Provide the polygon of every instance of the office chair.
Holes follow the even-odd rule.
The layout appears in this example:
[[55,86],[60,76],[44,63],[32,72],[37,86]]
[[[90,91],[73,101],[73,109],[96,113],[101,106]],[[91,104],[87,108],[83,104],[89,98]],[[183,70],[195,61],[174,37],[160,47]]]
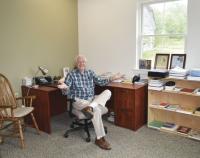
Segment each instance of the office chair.
[[[69,103],[70,103],[69,106],[69,115],[73,120],[70,126],[70,129],[69,129],[65,132],[64,137],[66,137],[67,138],[71,132],[76,131],[82,129],[86,132],[87,136],[85,140],[87,141],[85,142],[90,142],[91,140],[90,135],[89,128],[93,127],[93,125],[91,119],[88,119],[81,111],[77,110],[74,107],[73,109],[73,104],[74,100],[70,99],[68,99]],[[109,111],[108,110],[106,107],[102,107],[103,114],[105,114]],[[107,132],[107,127],[104,127],[105,131],[106,134]]]
[[[39,130],[34,116],[33,113],[34,108],[32,106],[32,102],[35,98],[34,96],[30,96],[15,98],[15,96],[9,81],[8,80],[4,75],[0,74],[0,135],[1,139],[8,136],[18,137],[20,138],[21,146],[23,149],[25,147],[22,124],[24,117],[30,114],[34,125],[36,129],[38,134],[39,134]],[[13,128],[11,131],[7,130],[5,132],[4,128],[5,129],[11,126],[11,124]]]

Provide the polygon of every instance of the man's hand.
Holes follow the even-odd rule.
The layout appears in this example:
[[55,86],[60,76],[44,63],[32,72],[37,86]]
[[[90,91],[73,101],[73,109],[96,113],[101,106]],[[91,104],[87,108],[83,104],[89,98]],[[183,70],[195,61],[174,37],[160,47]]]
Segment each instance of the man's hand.
[[63,84],[65,80],[64,76],[63,78],[61,78],[58,82],[59,84]]
[[59,89],[67,89],[69,87],[64,83],[61,84],[57,86]]
[[118,73],[113,75],[108,79],[111,81],[111,82],[115,80],[122,79],[126,76],[123,74]]

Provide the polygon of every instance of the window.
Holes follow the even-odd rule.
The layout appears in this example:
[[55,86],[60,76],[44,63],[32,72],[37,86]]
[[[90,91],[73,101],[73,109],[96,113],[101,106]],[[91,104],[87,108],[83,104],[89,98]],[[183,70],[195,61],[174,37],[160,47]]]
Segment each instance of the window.
[[155,55],[157,53],[170,53],[168,54],[174,53],[178,54],[181,53],[181,54],[185,53],[185,44],[187,25],[187,0],[167,0],[165,1],[153,2],[147,3],[143,3],[141,9],[141,30],[140,53],[140,58],[154,61]]

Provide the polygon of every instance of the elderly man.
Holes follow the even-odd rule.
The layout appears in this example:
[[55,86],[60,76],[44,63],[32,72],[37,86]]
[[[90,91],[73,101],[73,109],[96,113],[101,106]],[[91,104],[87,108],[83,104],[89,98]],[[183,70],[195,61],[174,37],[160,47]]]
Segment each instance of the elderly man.
[[111,95],[111,94],[110,90],[106,90],[101,93],[100,95],[96,96],[94,94],[95,83],[101,86],[108,84],[109,82],[122,77],[122,75],[118,74],[114,75],[108,79],[104,79],[99,77],[91,70],[87,70],[86,67],[86,58],[80,55],[76,57],[76,68],[70,72],[67,76],[64,81],[64,84],[59,85],[58,88],[68,88],[66,89],[70,91],[69,92],[68,94],[70,98],[74,99],[73,107],[83,112],[87,117],[91,118],[95,130],[96,136],[95,144],[101,148],[106,150],[110,150],[111,146],[105,138],[105,133],[102,118],[103,108],[101,107],[105,107],[106,102],[110,99]]

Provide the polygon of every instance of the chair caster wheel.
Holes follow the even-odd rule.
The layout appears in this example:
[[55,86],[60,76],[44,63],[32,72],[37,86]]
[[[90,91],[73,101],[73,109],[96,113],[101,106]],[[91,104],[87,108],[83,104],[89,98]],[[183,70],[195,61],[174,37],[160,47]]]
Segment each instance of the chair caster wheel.
[[89,138],[90,137],[86,138],[86,142],[90,142],[92,140]]
[[66,138],[69,136],[67,131],[64,135],[65,139]]
[[107,127],[104,127],[105,132],[107,135],[108,132]]
[[2,137],[0,137],[0,144],[3,144],[4,141]]

